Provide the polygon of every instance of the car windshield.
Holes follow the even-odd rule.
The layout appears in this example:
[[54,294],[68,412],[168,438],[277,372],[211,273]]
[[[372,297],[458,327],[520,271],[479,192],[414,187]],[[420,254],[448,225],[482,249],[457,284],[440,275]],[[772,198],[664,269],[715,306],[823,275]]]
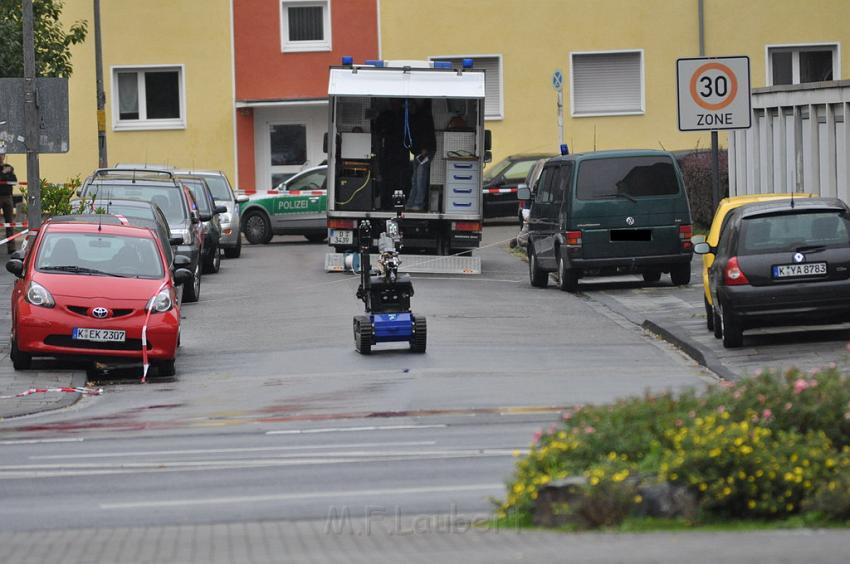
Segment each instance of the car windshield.
[[83,275],[99,275],[158,279],[163,276],[162,260],[153,239],[98,233],[47,233],[40,246],[36,263],[36,269],[42,272],[56,272]]
[[497,163],[490,168],[484,171],[483,180],[486,181],[490,180],[498,176],[513,164],[513,161],[508,160],[504,160]]
[[326,190],[326,169],[321,169],[312,172],[308,172],[288,180],[284,184],[286,190],[291,191]]
[[97,199],[111,198],[144,201],[154,203],[162,210],[170,225],[175,225],[186,222],[188,215],[182,195],[177,187],[145,184],[128,184],[96,183],[87,187],[85,196],[90,198],[97,193]]
[[669,157],[659,156],[647,156],[643,157],[620,157],[586,160],[581,163],[577,182],[577,198],[584,200],[589,200],[613,198],[621,196],[627,198],[678,194],[679,187],[673,163]]
[[790,213],[745,218],[742,222],[741,232],[738,250],[739,254],[758,254],[780,252],[802,252],[829,247],[845,247],[850,245],[850,220],[844,213],[827,211]]
[[226,201],[232,200],[232,193],[227,183],[226,179],[222,176],[205,175],[204,178],[215,200]]
[[198,207],[199,212],[203,214],[211,214],[212,212],[209,202],[206,197],[204,189],[204,182],[200,180],[181,179],[181,181],[187,186],[189,187],[194,197]]

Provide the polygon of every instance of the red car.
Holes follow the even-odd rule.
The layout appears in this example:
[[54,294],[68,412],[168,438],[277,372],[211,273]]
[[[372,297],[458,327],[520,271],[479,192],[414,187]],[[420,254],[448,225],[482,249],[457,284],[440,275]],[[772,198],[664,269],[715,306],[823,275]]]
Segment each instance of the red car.
[[[143,359],[142,330],[147,321],[147,355],[150,363],[158,367],[160,375],[173,375],[180,330],[180,308],[175,295],[175,285],[192,279],[191,272],[180,267],[172,274],[158,237],[148,228],[109,224],[95,220],[90,223],[46,221],[32,240],[24,260],[13,258],[7,262],[7,270],[17,276],[11,298],[12,323],[10,356],[15,369],[28,369],[34,356],[66,357],[70,356],[96,360]],[[174,261],[180,266],[188,260]]]

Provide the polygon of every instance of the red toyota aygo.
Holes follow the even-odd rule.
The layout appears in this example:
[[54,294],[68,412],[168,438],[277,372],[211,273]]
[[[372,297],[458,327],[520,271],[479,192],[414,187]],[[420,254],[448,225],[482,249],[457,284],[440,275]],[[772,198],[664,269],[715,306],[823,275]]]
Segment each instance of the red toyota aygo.
[[151,365],[158,367],[160,375],[173,375],[180,330],[180,307],[176,298],[175,286],[191,279],[191,272],[180,267],[172,273],[157,236],[150,229],[125,225],[102,224],[95,219],[91,223],[46,221],[29,243],[25,259],[12,258],[7,263],[7,270],[17,276],[11,296],[11,357],[15,370],[28,369],[34,356],[71,357],[103,361],[132,360],[143,361],[142,332],[146,323],[147,358]]

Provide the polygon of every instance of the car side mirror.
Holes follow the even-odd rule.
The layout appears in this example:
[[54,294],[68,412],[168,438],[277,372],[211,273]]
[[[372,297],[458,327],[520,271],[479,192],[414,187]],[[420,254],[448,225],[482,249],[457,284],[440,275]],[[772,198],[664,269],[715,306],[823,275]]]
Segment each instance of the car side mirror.
[[527,184],[522,183],[517,186],[517,198],[520,200],[530,200],[531,196],[530,190]]
[[189,270],[184,268],[178,268],[174,273],[174,283],[177,285],[182,285],[191,281],[193,277],[193,273]]
[[249,197],[248,196],[243,194],[244,195],[238,195],[236,198],[236,202],[240,204],[245,203],[249,201]]
[[178,236],[176,237],[170,237],[169,239],[169,243],[171,246],[175,246],[183,244],[184,240],[183,236]]
[[214,208],[214,213],[217,214],[227,213],[227,207],[222,205],[219,205]]
[[175,267],[179,268],[188,267],[191,265],[191,259],[185,255],[179,254],[174,257],[174,263]]
[[9,259],[19,260],[23,261],[25,257],[25,252],[24,247],[13,252],[9,257]]
[[197,224],[201,221],[199,217],[196,213],[192,213],[191,216],[191,223],[193,224]]
[[13,258],[7,261],[6,266],[7,271],[19,278],[21,278],[23,274],[24,266],[22,260]]
[[485,129],[484,134],[484,150],[489,152],[492,148],[492,135],[491,130],[487,129]]
[[204,222],[208,222],[209,221],[213,218],[213,214],[200,214],[199,217],[200,221]]
[[699,255],[712,254],[716,254],[716,248],[712,247],[706,242],[701,242],[694,245],[694,253]]

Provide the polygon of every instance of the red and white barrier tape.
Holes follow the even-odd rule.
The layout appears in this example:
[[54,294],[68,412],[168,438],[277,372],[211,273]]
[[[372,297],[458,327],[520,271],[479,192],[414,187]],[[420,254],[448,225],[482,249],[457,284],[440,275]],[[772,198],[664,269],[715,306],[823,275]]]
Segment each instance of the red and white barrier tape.
[[147,347],[147,329],[151,314],[153,310],[153,303],[157,295],[165,288],[167,281],[163,281],[161,285],[153,295],[146,306],[147,311],[141,335],[142,347],[143,371],[141,382],[146,384],[146,377],[150,366],[149,361]]
[[28,222],[12,222],[8,223],[0,222],[0,227],[4,227],[19,228],[21,227],[26,228],[28,227]]
[[322,196],[327,194],[327,192],[322,190],[294,190],[288,192],[289,195],[298,196]]
[[0,400],[5,399],[13,399],[41,393],[77,393],[89,396],[101,395],[103,392],[102,388],[70,387],[59,387],[55,388],[31,388],[23,392],[17,394],[11,395],[0,396]]
[[13,235],[2,240],[0,240],[0,245],[6,244],[7,243],[28,233],[28,229],[25,230],[20,232]]
[[484,189],[484,193],[492,194],[501,193],[515,193],[519,190],[515,187],[511,188],[490,188]]

